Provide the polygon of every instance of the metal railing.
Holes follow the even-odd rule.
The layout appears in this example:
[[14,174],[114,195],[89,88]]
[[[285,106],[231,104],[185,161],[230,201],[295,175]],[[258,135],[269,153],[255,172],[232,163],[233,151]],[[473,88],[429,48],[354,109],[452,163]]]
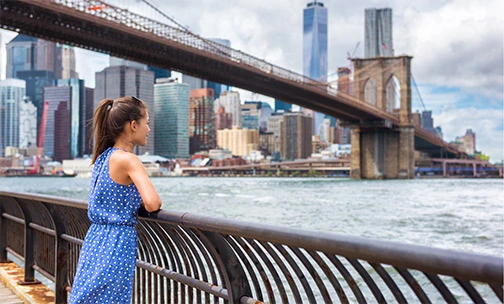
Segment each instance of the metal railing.
[[[133,303],[265,303],[398,302],[450,302],[483,302],[494,303],[503,301],[503,258],[349,236],[264,225],[177,212],[161,211],[157,213],[141,215],[137,228],[139,241],[137,268],[135,273]],[[82,241],[90,224],[87,215],[87,202],[59,197],[0,191],[0,260],[6,261],[8,252],[25,263],[25,282],[35,281],[35,270],[55,283],[55,303],[65,303],[73,282]]]

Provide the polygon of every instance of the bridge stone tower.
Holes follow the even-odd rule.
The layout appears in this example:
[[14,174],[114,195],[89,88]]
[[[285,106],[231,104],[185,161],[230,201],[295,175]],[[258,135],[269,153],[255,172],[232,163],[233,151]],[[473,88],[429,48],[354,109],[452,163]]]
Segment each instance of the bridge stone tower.
[[387,120],[376,121],[366,121],[351,125],[352,156],[350,177],[357,179],[408,179],[414,177],[414,130],[411,117],[411,89],[410,85],[411,71],[411,56],[400,56],[396,57],[381,57],[362,59],[353,59],[354,68],[353,95],[358,99],[377,107],[382,110],[399,117],[399,125],[394,126]]

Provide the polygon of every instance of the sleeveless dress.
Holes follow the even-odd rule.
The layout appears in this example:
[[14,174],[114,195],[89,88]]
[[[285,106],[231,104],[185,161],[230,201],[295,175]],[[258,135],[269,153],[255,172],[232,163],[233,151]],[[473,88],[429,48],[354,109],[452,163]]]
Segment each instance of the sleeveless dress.
[[137,235],[135,227],[138,219],[138,212],[141,202],[141,197],[136,187],[133,183],[129,185],[122,185],[115,182],[111,179],[109,169],[109,158],[117,148],[109,148],[96,159],[93,170],[88,202],[88,215],[92,224],[87,233],[81,250],[76,274],[70,295],[69,303],[130,303],[132,296],[133,280],[136,262],[137,245]]

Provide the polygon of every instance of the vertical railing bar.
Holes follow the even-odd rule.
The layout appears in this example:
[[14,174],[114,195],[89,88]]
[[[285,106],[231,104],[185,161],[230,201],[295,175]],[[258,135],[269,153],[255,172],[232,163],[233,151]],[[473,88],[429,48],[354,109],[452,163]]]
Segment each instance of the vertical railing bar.
[[[147,246],[150,260],[143,259],[145,261],[158,266],[163,266],[162,259],[160,255],[161,250],[159,250],[158,242],[155,241],[153,236],[150,231],[152,228],[149,223],[141,221],[137,224],[137,229],[142,231],[142,238]],[[149,286],[148,294],[151,299],[150,303],[156,303],[159,295],[159,292],[155,289],[160,289],[157,281],[158,275],[152,274],[151,273],[150,278],[153,282]],[[155,223],[152,224],[155,225]]]
[[7,255],[7,219],[4,218],[3,197],[0,197],[0,263],[3,263],[8,262]]
[[[186,232],[190,233],[192,239],[194,239],[194,242],[201,253],[202,252],[203,256],[208,267],[206,270],[208,270],[209,274],[211,277],[211,282],[215,285],[219,285],[218,279],[215,270],[214,264],[212,258],[211,260],[211,255],[208,251],[206,247],[204,247],[198,235],[191,229],[190,229]],[[210,299],[213,298],[213,302],[217,302],[218,300],[217,296],[215,295],[209,294],[205,294],[205,303],[210,304]],[[206,276],[207,278],[208,280],[208,276]]]
[[[275,303],[275,300],[273,292],[269,278],[266,274],[266,273],[262,265],[259,261],[257,257],[257,254],[253,252],[253,249],[246,239],[237,236],[236,240],[245,251],[252,261],[257,269],[261,277],[267,292],[268,296],[269,302],[273,304]],[[261,297],[264,301],[264,296]]]
[[425,273],[423,274],[427,277],[440,293],[447,303],[458,303],[458,302],[455,297],[452,293],[447,287],[444,282],[440,279],[438,275],[423,272]]
[[[251,248],[252,249],[253,249],[257,256],[261,257],[260,258],[272,275],[274,281],[280,291],[280,293],[285,294],[285,291],[283,287],[283,283],[282,283],[276,270],[273,266],[272,264],[258,245],[257,246],[256,240],[252,239],[243,238]],[[270,302],[275,304],[276,300],[273,293],[269,298]],[[285,302],[285,298],[282,298],[282,301]]]
[[489,283],[489,285],[501,302],[503,302],[503,290],[502,285],[501,285],[498,283]]
[[35,271],[32,266],[35,265],[34,252],[34,232],[30,225],[32,221],[28,208],[24,204],[20,203],[19,199],[13,198],[21,209],[23,213],[25,221],[24,241],[24,279],[18,283],[23,284],[35,283],[39,282],[35,278]]
[[[284,245],[278,244],[273,244],[278,251],[282,254],[289,264],[293,270],[304,289],[306,295],[310,301],[314,301],[315,297],[311,288],[303,272],[299,267],[297,262],[293,259],[291,255],[284,247]],[[294,294],[297,303],[302,301],[299,294],[299,290],[296,286],[296,291]]]
[[[273,249],[267,242],[255,241],[258,243],[266,250],[269,255],[263,254],[263,259],[267,259],[266,265],[271,265],[271,268],[274,269],[274,277],[277,285],[280,285],[279,289],[281,294],[281,296],[283,303],[288,303],[288,298],[282,281],[279,275],[273,265],[269,260],[268,255],[271,257],[280,269],[281,270],[290,287],[292,282],[289,278],[293,279],[288,270],[282,262],[279,257],[277,253]],[[286,273],[289,274],[290,275],[286,275]],[[276,281],[278,277],[278,282]],[[260,250],[263,252],[265,251]]]
[[369,263],[383,280],[390,290],[394,296],[398,303],[403,303],[407,302],[403,294],[395,282],[386,270],[380,264],[376,263]]
[[423,303],[431,303],[430,299],[428,297],[418,282],[411,274],[406,268],[393,266],[405,280],[417,296],[419,300]]
[[228,235],[226,238],[228,242],[234,250],[238,255],[242,262],[245,266],[250,277],[255,290],[257,299],[263,302],[263,298],[261,288],[255,272],[251,265],[250,261],[244,253],[243,250],[244,250],[239,244],[234,236]]
[[[182,233],[180,235],[184,241],[186,245],[188,252],[192,258],[189,259],[194,270],[195,279],[200,279],[200,271],[201,273],[201,280],[206,281],[208,280],[204,265],[200,256],[197,249],[194,244],[195,243],[199,242],[199,239],[192,239],[194,235],[190,229],[187,232],[185,229],[181,229]],[[196,290],[196,302],[201,304],[201,292]],[[202,255],[205,253],[200,251]]]
[[56,234],[55,241],[55,250],[54,263],[55,267],[54,271],[55,281],[55,304],[63,303],[61,304],[67,303],[67,296],[66,287],[68,283],[68,279],[67,275],[68,269],[68,250],[69,242],[60,237],[66,233],[66,228],[62,219],[56,208],[58,206],[45,203],[42,203],[52,217],[52,219]]
[[[317,271],[299,248],[293,247],[295,248],[290,248],[302,263],[310,274],[314,280],[323,298],[325,303],[332,303],[332,301],[327,289],[324,284],[320,276]],[[316,304],[316,301],[312,302]]]
[[372,278],[360,263],[359,261],[355,259],[347,258],[347,259],[350,263],[357,271],[366,283],[369,288],[373,294],[377,302],[381,303],[385,303],[386,301],[383,295],[376,284]]
[[317,263],[331,283],[334,289],[337,293],[338,297],[342,303],[349,303],[349,301],[346,295],[344,290],[341,285],[336,278],[330,268],[320,256],[318,253],[319,252],[307,251],[310,255]]
[[479,293],[472,285],[470,281],[462,280],[455,278],[455,279],[466,292],[470,297],[474,303],[483,303],[485,302],[481,297]]

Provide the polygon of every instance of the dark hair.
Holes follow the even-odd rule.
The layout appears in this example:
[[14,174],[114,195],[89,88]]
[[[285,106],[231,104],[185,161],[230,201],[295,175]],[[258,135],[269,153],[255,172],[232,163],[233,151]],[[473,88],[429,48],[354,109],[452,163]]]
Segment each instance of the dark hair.
[[113,146],[116,140],[123,131],[127,123],[133,121],[137,121],[145,116],[147,112],[147,108],[146,103],[134,96],[129,96],[127,97],[121,97],[114,100],[110,99],[103,99],[95,110],[93,118],[93,126],[94,147],[92,164],[94,164],[98,156],[102,154],[106,149]]

